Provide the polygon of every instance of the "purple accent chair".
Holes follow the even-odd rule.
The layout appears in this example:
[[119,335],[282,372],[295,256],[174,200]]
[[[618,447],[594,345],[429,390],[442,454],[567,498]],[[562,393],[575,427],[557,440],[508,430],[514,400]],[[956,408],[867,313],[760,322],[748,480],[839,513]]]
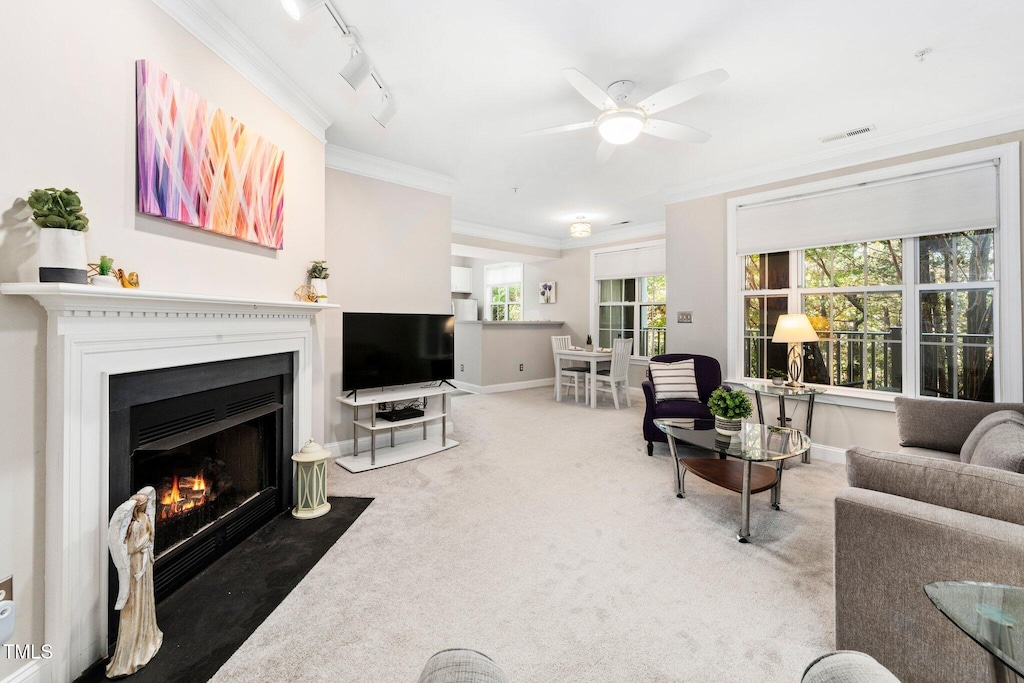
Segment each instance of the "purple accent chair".
[[650,361],[665,362],[675,362],[690,359],[694,359],[694,368],[700,401],[686,400],[669,400],[656,402],[654,386],[648,369],[648,378],[642,384],[646,400],[646,410],[643,423],[643,432],[647,445],[648,456],[653,454],[654,442],[667,442],[667,436],[653,424],[655,418],[679,417],[684,418],[713,418],[706,404],[712,392],[720,386],[722,381],[721,368],[719,362],[713,357],[691,354],[666,354],[652,357]]

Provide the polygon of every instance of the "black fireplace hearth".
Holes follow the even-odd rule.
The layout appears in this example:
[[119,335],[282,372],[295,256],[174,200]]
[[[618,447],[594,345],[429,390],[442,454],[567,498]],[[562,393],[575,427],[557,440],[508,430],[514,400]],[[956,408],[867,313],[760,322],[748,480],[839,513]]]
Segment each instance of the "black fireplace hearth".
[[[154,585],[158,602],[292,504],[290,448],[292,441],[292,354],[280,354],[112,376],[109,381],[110,411],[109,512],[143,486],[153,486],[157,495]],[[111,569],[109,639],[115,639],[117,620],[112,605],[117,592],[116,573]]]

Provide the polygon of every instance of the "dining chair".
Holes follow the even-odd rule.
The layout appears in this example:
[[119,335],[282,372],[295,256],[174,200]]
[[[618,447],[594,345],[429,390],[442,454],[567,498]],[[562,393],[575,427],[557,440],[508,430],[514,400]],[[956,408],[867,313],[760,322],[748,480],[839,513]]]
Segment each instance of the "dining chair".
[[600,392],[610,392],[616,409],[619,409],[619,400],[618,393],[619,389],[624,389],[627,406],[631,407],[631,400],[628,379],[629,366],[632,352],[633,339],[614,339],[612,357],[610,368],[599,370],[592,380],[596,382],[596,390]]
[[[553,396],[558,397],[558,383],[565,383],[566,390],[570,384],[573,388],[575,401],[579,402],[580,392],[580,379],[586,377],[589,372],[589,367],[577,365],[566,367],[560,367],[557,351],[570,349],[572,338],[568,335],[551,337],[552,349],[556,375],[556,383]],[[586,393],[583,397],[586,401]]]

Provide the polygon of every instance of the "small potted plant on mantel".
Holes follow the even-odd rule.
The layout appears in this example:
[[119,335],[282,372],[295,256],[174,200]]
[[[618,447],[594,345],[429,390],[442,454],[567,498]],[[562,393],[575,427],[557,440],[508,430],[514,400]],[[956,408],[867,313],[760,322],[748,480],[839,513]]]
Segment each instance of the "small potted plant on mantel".
[[708,407],[715,419],[715,430],[724,436],[731,436],[738,435],[742,429],[742,420],[752,415],[753,408],[749,397],[741,391],[733,391],[729,387],[721,386],[712,393],[708,402]]
[[787,378],[787,372],[777,369],[770,369],[768,372],[768,376],[771,380],[772,384],[778,386],[782,386],[785,382]]
[[112,269],[113,259],[103,254],[97,267],[98,273],[91,278],[91,284],[95,286],[108,287],[121,287],[120,281],[112,273]]
[[328,299],[326,282],[329,277],[328,268],[325,260],[312,261],[306,275],[310,281],[310,285],[316,292],[319,301],[325,301]]
[[80,198],[76,192],[67,188],[60,190],[48,188],[33,190],[26,201],[33,211],[33,221],[41,228],[39,247],[39,282],[55,282],[87,284],[87,262],[84,234],[88,229],[89,220],[84,214]]

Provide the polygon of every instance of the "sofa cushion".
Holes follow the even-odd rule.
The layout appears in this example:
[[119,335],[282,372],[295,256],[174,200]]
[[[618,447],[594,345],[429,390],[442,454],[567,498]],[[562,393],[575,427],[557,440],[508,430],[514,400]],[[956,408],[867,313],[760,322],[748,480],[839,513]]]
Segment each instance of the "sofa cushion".
[[971,464],[1003,470],[1020,474],[1024,472],[1024,422],[1009,421],[992,427],[982,436],[974,450]]
[[911,447],[900,447],[896,453],[911,455],[922,457],[936,458],[944,460],[960,462],[960,458],[957,454],[931,449]]
[[984,466],[910,455],[881,452],[855,447],[847,451],[847,475],[850,486],[876,491],[1003,521],[1024,525],[1024,475]]
[[1024,403],[988,403],[972,401],[941,399],[918,399],[903,397],[895,397],[895,404],[897,423],[901,446],[915,447],[939,450],[959,454],[974,427],[988,414],[1002,410],[1014,410],[1024,414]]
[[978,444],[991,428],[1009,422],[1015,422],[1024,426],[1024,415],[1012,410],[1004,410],[992,413],[982,418],[971,432],[960,451],[960,461],[967,463],[972,462],[972,457]]
[[672,417],[689,418],[701,418],[712,419],[713,417],[706,405],[697,401],[689,400],[667,400],[658,402],[654,406],[653,413],[655,418],[668,418]]
[[655,395],[658,402],[669,400],[686,400],[699,401],[700,397],[696,380],[693,358],[669,363],[650,361],[649,366],[649,372],[655,387]]

